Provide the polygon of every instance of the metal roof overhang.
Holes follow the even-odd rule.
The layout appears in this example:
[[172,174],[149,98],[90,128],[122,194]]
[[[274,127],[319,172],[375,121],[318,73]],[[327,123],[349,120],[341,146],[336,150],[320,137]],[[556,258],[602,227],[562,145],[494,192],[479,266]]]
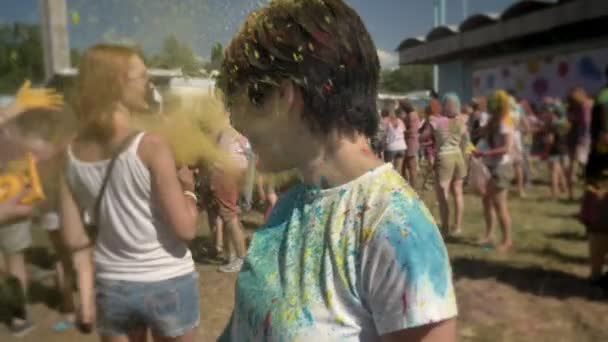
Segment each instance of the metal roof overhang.
[[580,0],[576,1],[565,1],[549,8],[486,26],[439,39],[399,49],[399,60],[401,65],[414,64],[430,64],[446,62],[453,60],[496,56],[502,54],[516,52],[535,47],[576,41],[608,34],[608,28],[606,24],[608,17],[608,1]]

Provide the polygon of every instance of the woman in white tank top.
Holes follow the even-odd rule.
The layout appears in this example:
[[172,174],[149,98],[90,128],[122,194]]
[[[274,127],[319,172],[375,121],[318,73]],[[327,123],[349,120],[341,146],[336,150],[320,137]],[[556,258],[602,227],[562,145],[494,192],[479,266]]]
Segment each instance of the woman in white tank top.
[[407,147],[405,139],[406,126],[396,113],[397,108],[391,108],[389,111],[389,115],[385,121],[386,141],[384,156],[385,163],[392,163],[396,171],[400,173],[402,172],[403,163]]
[[[145,341],[149,328],[153,335],[167,341],[195,341],[194,332],[199,320],[198,278],[187,243],[195,237],[197,213],[192,174],[186,168],[178,171],[168,144],[157,135],[136,132],[130,125],[130,113],[147,109],[146,94],[150,86],[146,69],[141,59],[129,48],[107,45],[98,45],[86,51],[80,63],[76,108],[82,127],[77,137],[66,152],[64,175],[60,184],[63,237],[68,248],[72,249],[74,262],[78,273],[81,305],[79,312],[80,326],[87,331],[94,323],[103,341]],[[86,234],[82,215],[84,211],[95,221],[96,231],[94,242]],[[102,191],[102,185],[113,156],[117,156],[110,171],[107,184]],[[99,194],[100,202],[96,205]]]

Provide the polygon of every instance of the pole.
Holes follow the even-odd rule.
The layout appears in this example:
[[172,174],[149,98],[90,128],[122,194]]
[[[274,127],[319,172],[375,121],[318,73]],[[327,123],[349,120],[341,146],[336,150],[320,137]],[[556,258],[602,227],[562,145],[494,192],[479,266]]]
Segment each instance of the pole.
[[41,18],[41,31],[45,72],[45,76],[47,82],[58,72],[71,67],[70,59],[67,18],[67,11],[66,0],[39,0],[39,5]]
[[446,0],[439,0],[440,21],[439,25],[446,25]]
[[[439,9],[439,0],[434,0],[433,4],[434,18],[434,27],[437,27],[439,24],[439,16],[440,18]],[[435,63],[435,65],[433,65],[433,90],[436,91],[438,90],[438,67]]]
[[468,16],[468,0],[463,0],[462,4],[463,16],[463,20],[466,20]]
[[[437,26],[445,25],[446,21],[446,4],[445,0],[434,0],[434,27],[439,27]],[[437,92],[439,92],[439,72],[438,65],[435,64],[433,67],[433,89]]]

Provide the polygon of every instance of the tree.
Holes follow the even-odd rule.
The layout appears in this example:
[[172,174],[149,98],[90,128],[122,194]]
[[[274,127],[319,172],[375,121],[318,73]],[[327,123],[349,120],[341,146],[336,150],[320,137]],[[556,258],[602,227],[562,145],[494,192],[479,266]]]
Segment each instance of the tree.
[[77,49],[73,48],[71,49],[70,50],[70,62],[73,67],[78,67],[80,60],[81,56],[81,52]]
[[184,74],[189,75],[198,75],[202,67],[202,63],[194,53],[191,47],[179,41],[175,36],[171,35],[165,39],[160,54],[147,58],[150,66],[162,68],[181,68]]
[[432,67],[428,65],[408,65],[392,70],[381,70],[380,83],[379,87],[381,91],[390,92],[397,92],[401,93],[418,90],[423,90],[432,88]]
[[213,45],[213,47],[211,53],[211,57],[210,62],[207,66],[208,71],[214,70],[218,70],[220,68],[223,61],[224,55],[223,45],[221,43],[217,42]]
[[40,29],[38,25],[16,23],[14,24],[0,24],[0,93],[14,93],[26,78],[35,83],[44,80],[44,64]]

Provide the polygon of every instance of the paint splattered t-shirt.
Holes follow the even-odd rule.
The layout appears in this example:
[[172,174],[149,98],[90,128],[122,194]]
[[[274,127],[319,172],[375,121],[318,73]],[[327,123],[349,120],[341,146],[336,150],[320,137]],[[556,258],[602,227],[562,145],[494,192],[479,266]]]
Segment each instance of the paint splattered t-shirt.
[[249,252],[236,284],[235,308],[230,322],[220,341],[376,341],[384,334],[448,319],[457,316],[457,310],[449,261],[446,249],[432,216],[422,202],[391,165],[387,164],[369,172],[355,180],[342,186],[322,191],[305,185],[297,185],[281,197],[264,228],[255,233]]

